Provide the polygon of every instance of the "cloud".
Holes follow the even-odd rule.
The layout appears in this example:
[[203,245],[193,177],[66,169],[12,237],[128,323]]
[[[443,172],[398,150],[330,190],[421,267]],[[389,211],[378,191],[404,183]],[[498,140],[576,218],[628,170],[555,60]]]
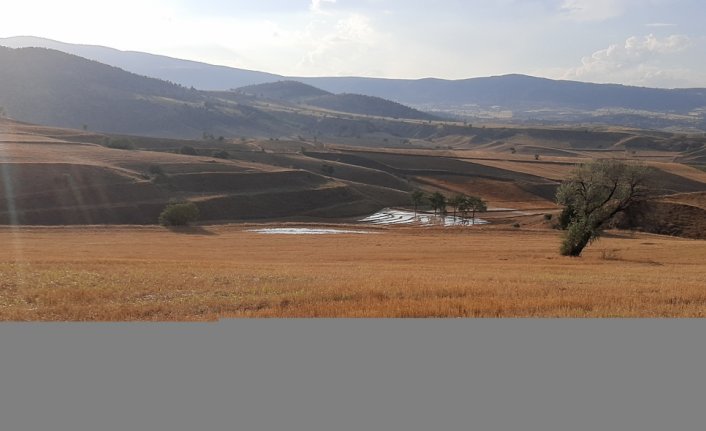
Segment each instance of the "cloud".
[[655,23],[650,23],[646,24],[647,27],[658,28],[671,27],[675,27],[676,25],[677,24],[669,23],[665,23],[657,22]]
[[560,7],[560,11],[562,15],[572,20],[581,22],[592,21],[602,21],[621,16],[626,12],[628,4],[628,0],[564,0]]
[[331,20],[312,22],[306,32],[304,43],[309,49],[297,65],[297,69],[306,74],[310,74],[315,70],[317,75],[323,73],[336,74],[342,74],[353,65],[366,63],[366,57],[377,44],[379,36],[373,27],[370,19],[365,15],[354,13],[336,17]]
[[312,12],[317,13],[325,13],[323,9],[323,8],[326,3],[335,4],[337,0],[311,0],[310,6],[309,8]]
[[690,80],[694,78],[695,73],[686,68],[675,66],[674,57],[686,51],[692,45],[692,40],[686,35],[671,35],[661,39],[651,34],[643,37],[631,36],[624,43],[611,45],[604,49],[599,50],[588,56],[582,58],[580,66],[566,70],[560,77],[564,79],[571,79],[594,82],[617,82],[636,85],[664,87],[683,86]]

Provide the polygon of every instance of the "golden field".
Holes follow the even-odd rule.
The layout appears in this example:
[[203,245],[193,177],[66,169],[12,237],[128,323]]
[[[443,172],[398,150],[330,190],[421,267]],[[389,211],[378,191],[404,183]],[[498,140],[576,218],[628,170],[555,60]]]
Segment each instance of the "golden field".
[[261,235],[246,230],[263,226],[222,225],[177,232],[157,227],[0,227],[0,320],[194,321],[236,317],[703,317],[706,313],[706,242],[616,231],[590,246],[580,259],[558,256],[560,233],[544,228],[514,229],[502,226],[469,228],[395,228],[353,227],[376,233],[367,235]]

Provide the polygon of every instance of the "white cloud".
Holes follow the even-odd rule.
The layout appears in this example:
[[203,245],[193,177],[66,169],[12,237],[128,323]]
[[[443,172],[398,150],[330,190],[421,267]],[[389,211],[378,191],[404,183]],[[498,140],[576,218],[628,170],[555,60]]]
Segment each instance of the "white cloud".
[[634,85],[665,87],[675,87],[688,85],[690,81],[695,80],[699,74],[687,68],[675,66],[674,57],[686,51],[692,43],[691,39],[685,35],[671,35],[661,39],[650,34],[643,37],[630,36],[624,43],[611,45],[607,48],[599,50],[588,56],[582,58],[580,66],[566,70],[559,77],[563,79],[571,79],[594,82],[616,82]]
[[359,68],[358,73],[363,72],[359,69],[369,62],[365,58],[371,48],[377,45],[379,35],[373,27],[369,18],[361,14],[354,13],[328,20],[311,22],[302,39],[302,44],[307,47],[307,52],[297,65],[297,69],[300,73],[309,74],[342,74],[351,73],[351,68]]
[[658,28],[671,27],[675,27],[676,25],[677,24],[669,23],[655,22],[657,23],[650,23],[646,24],[647,27]]
[[324,12],[323,8],[326,3],[335,4],[337,0],[311,0],[310,7],[309,7],[312,12],[319,13],[324,13]]
[[577,21],[602,21],[623,15],[627,9],[628,0],[564,0],[560,7],[561,13],[568,18]]

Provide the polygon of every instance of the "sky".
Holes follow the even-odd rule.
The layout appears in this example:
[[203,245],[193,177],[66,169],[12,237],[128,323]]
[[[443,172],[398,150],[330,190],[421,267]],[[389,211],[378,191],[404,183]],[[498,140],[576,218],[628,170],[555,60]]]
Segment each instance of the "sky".
[[0,37],[39,36],[70,43],[92,44],[157,54],[290,76],[362,76],[396,78],[435,78],[455,79],[519,73],[548,78],[657,87],[706,87],[706,3],[702,0],[295,0],[105,0],[2,0],[0,7]]

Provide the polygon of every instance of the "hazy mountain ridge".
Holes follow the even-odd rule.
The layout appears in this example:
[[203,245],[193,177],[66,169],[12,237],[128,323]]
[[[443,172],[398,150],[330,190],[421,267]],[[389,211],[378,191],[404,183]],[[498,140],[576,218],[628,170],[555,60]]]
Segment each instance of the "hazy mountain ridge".
[[[12,46],[46,46],[94,59],[138,73],[172,81],[188,87],[192,86],[204,90],[223,90],[287,79],[299,81],[332,93],[358,94],[379,97],[426,111],[451,113],[468,118],[511,119],[523,121],[580,122],[607,124],[621,124],[631,126],[662,128],[676,127],[682,129],[706,130],[706,89],[661,89],[553,80],[520,75],[513,75],[457,80],[447,80],[431,78],[414,80],[347,77],[286,78],[277,75],[201,63],[142,53],[124,52],[105,47],[66,44],[40,38],[20,37],[0,39],[0,43]],[[662,113],[680,113],[685,118],[659,118]],[[613,113],[595,112],[602,109],[618,109],[626,112]],[[497,111],[506,111],[500,117]]]
[[307,105],[330,110],[363,115],[424,120],[436,120],[438,117],[383,98],[350,93],[334,94],[298,81],[278,81],[273,83],[260,84],[240,88],[233,90],[237,93],[296,103],[302,103]]
[[65,43],[48,39],[30,36],[20,36],[20,37],[0,38],[0,44],[12,48],[39,47],[57,50],[93,60],[123,69],[130,72],[174,82],[187,87],[194,87],[201,90],[221,90],[285,79],[282,76],[268,73],[215,65],[134,51],[124,51],[102,46]]
[[[78,128],[85,127],[102,132],[185,138],[196,138],[207,132],[211,135],[277,137],[316,132],[316,121],[296,107],[287,115],[255,100],[240,97],[234,92],[206,92],[188,88],[172,83],[127,72],[121,69],[58,51],[41,48],[29,48],[13,49],[0,47],[0,105],[6,115],[21,121],[54,126]],[[416,118],[423,114],[395,103],[375,98],[364,98],[368,103],[364,110],[354,104],[350,112],[357,113],[367,110],[380,113],[393,106],[390,115],[398,116],[410,113]],[[360,128],[360,119],[331,118],[324,129],[339,133],[352,133]],[[307,86],[308,90],[326,96],[327,92]],[[346,111],[344,104],[339,103],[336,108]]]
[[281,81],[271,82],[246,86],[234,89],[234,92],[242,94],[262,97],[270,99],[282,100],[292,102],[298,102],[307,101],[322,96],[333,95],[332,93],[298,81],[280,80]]

